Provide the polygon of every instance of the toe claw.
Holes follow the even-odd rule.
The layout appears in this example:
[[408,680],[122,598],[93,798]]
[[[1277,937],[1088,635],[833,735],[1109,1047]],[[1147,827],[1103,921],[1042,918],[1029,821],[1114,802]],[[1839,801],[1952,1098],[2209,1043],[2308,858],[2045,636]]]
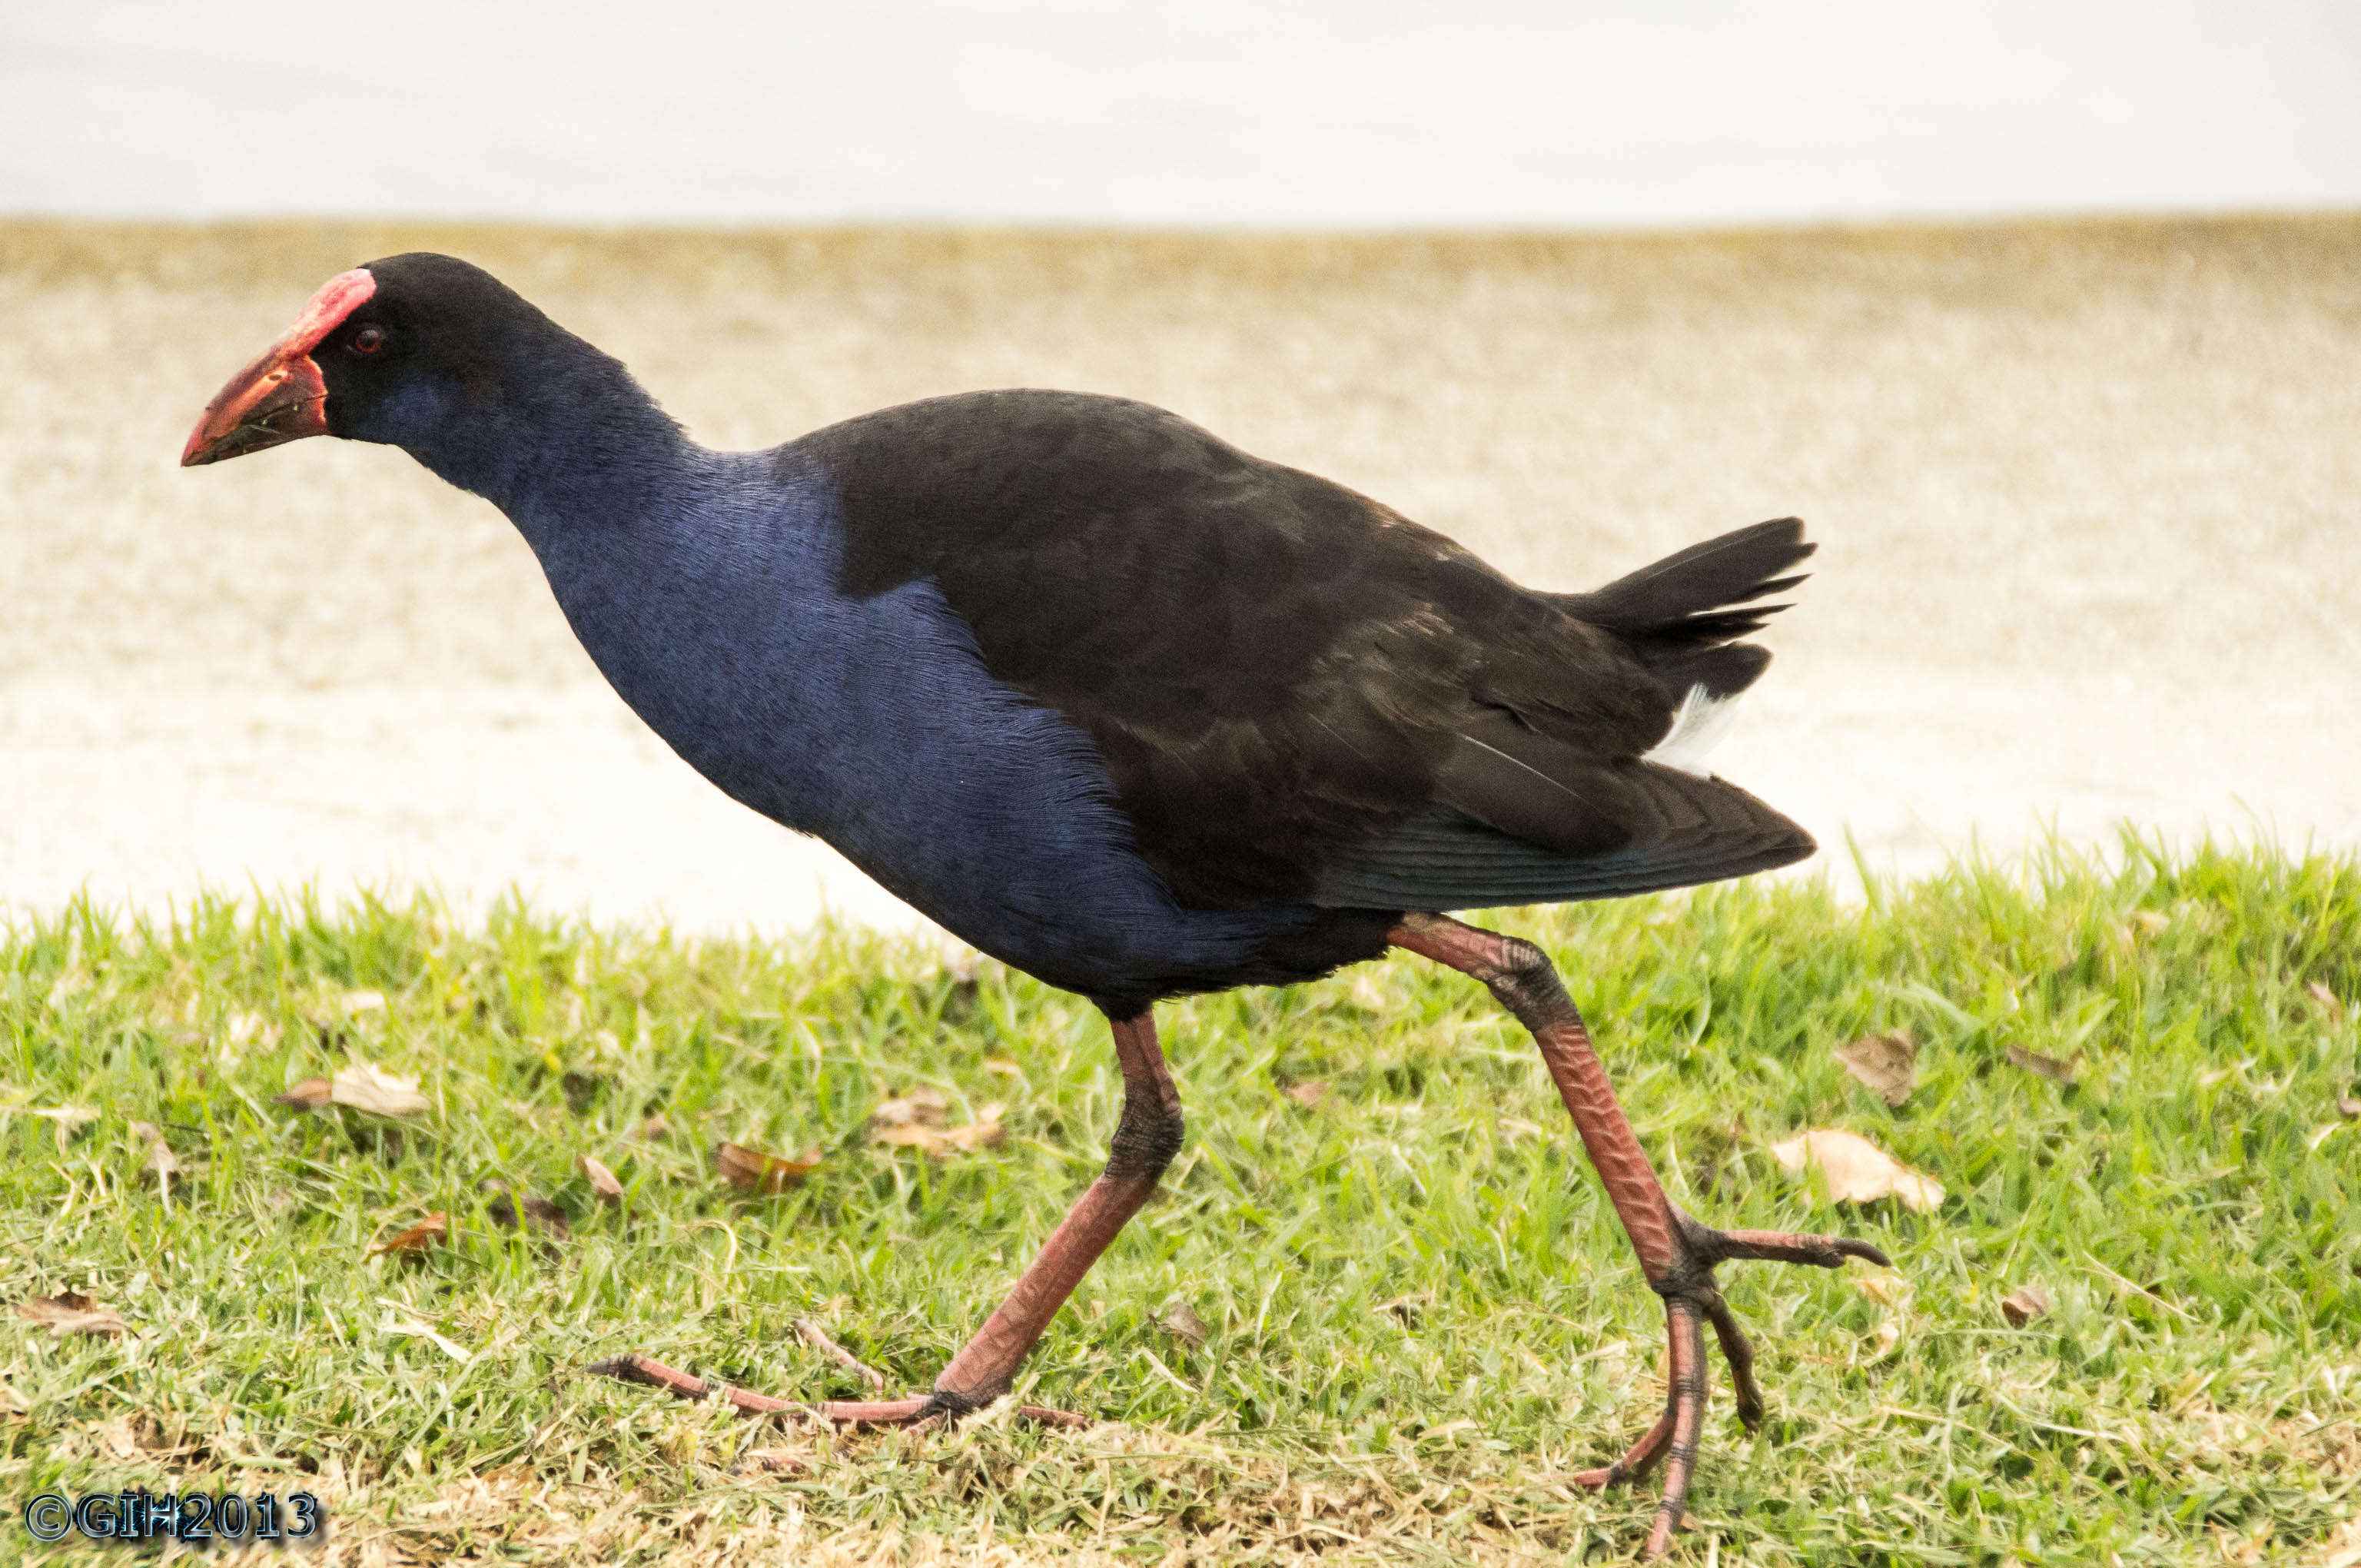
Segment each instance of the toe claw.
[[1889,1256],[1879,1248],[1867,1243],[1853,1238],[1834,1238],[1834,1245],[1839,1252],[1848,1256],[1862,1259],[1878,1266],[1890,1268],[1894,1266]]

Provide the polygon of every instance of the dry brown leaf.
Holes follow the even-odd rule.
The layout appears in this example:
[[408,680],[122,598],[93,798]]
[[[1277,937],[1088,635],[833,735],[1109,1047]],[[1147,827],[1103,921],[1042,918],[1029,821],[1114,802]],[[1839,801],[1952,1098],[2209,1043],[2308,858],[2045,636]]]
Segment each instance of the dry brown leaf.
[[273,1103],[291,1106],[305,1112],[315,1111],[330,1103],[333,1096],[333,1086],[328,1079],[312,1078],[301,1081],[286,1091],[273,1098]]
[[2336,1102],[2336,1107],[2341,1115],[2348,1119],[2361,1118],[2361,1099],[2351,1096],[2341,1096]]
[[48,1326],[52,1338],[76,1332],[101,1335],[114,1335],[127,1332],[127,1325],[113,1309],[103,1307],[89,1296],[71,1290],[63,1290],[49,1298],[29,1298],[16,1304],[17,1316]]
[[799,1159],[792,1159],[724,1141],[715,1148],[714,1158],[719,1171],[730,1185],[743,1191],[774,1196],[801,1182],[820,1161],[820,1150],[807,1150]]
[[1294,1085],[1283,1091],[1284,1096],[1306,1110],[1315,1108],[1326,1097],[1330,1086],[1325,1080],[1314,1080]]
[[1209,1331],[1200,1317],[1185,1300],[1176,1297],[1168,1301],[1154,1321],[1155,1326],[1192,1348],[1202,1348],[1209,1337]]
[[418,1091],[419,1080],[386,1072],[363,1059],[356,1058],[349,1066],[337,1071],[331,1080],[331,1100],[336,1104],[385,1116],[400,1116],[427,1110],[429,1102]]
[[2052,1310],[2053,1302],[2050,1294],[2041,1285],[2027,1283],[2002,1299],[1998,1305],[2003,1317],[2013,1327],[2020,1327],[2047,1315]]
[[570,1234],[570,1219],[563,1208],[547,1199],[528,1195],[520,1200],[511,1198],[502,1184],[489,1183],[501,1189],[486,1207],[487,1215],[503,1229],[516,1229],[521,1221],[525,1226],[548,1237],[565,1240]]
[[610,1206],[620,1206],[623,1197],[623,1190],[618,1179],[609,1167],[594,1157],[583,1153],[577,1157],[577,1167],[588,1180],[598,1200]]
[[392,1254],[417,1255],[426,1252],[448,1236],[447,1212],[436,1212],[426,1216],[421,1223],[370,1248],[367,1255],[371,1256]]
[[170,1148],[161,1129],[154,1124],[136,1121],[128,1124],[131,1134],[149,1146],[148,1168],[159,1175],[159,1180],[168,1181],[181,1171],[180,1163]]
[[1899,1321],[1891,1317],[1880,1321],[1868,1338],[1873,1353],[1867,1359],[1872,1364],[1882,1361],[1892,1355],[1899,1346],[1904,1332]]
[[653,1142],[667,1137],[671,1135],[672,1128],[664,1116],[659,1113],[646,1117],[640,1127],[637,1135],[641,1141]]
[[2077,1051],[2073,1057],[2063,1060],[2034,1052],[2013,1042],[2004,1046],[2004,1055],[2009,1061],[2021,1069],[2057,1081],[2071,1083],[2078,1080],[2081,1052]]
[[49,1108],[27,1108],[24,1113],[51,1121],[58,1148],[60,1155],[66,1153],[81,1128],[98,1119],[99,1113],[93,1109],[70,1105],[61,1105]]
[[975,1122],[952,1129],[914,1124],[895,1124],[879,1127],[873,1135],[873,1141],[889,1146],[918,1148],[938,1157],[954,1152],[971,1152],[979,1147],[1001,1143],[1005,1133],[997,1119],[1004,1108],[996,1103],[984,1106]]
[[908,1126],[940,1128],[945,1124],[949,1102],[941,1091],[928,1085],[914,1091],[908,1095],[881,1102],[869,1118],[873,1128]]
[[1801,1174],[1808,1168],[1820,1168],[1831,1201],[1868,1202],[1892,1197],[1915,1212],[1931,1212],[1941,1204],[1945,1191],[1938,1182],[1903,1165],[1861,1135],[1839,1129],[1815,1129],[1772,1146],[1771,1154],[1788,1172]]
[[752,1451],[743,1455],[739,1467],[742,1474],[797,1474],[807,1468],[807,1460],[783,1447]]
[[1906,1102],[1915,1085],[1915,1062],[1920,1047],[1906,1029],[1869,1035],[1833,1053],[1855,1079],[1879,1095],[1889,1107],[1898,1107]]
[[1899,1310],[1906,1309],[1910,1295],[1910,1287],[1901,1277],[1888,1274],[1861,1276],[1856,1282],[1856,1287],[1862,1294],[1890,1309]]
[[2323,982],[2314,981],[2307,982],[2306,991],[2315,1003],[2330,1014],[2333,1018],[2341,1019],[2346,1015],[2347,1008]]

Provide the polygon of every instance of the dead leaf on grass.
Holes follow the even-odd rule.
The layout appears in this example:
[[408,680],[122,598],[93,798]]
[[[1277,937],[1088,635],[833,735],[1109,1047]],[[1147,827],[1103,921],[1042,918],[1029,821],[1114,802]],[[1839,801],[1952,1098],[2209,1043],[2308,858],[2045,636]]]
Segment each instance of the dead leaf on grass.
[[504,1183],[493,1179],[482,1185],[496,1194],[486,1206],[486,1214],[503,1229],[513,1230],[522,1223],[530,1229],[555,1239],[566,1239],[570,1234],[570,1219],[563,1208],[548,1199],[528,1195],[516,1200]]
[[101,1335],[114,1335],[127,1332],[127,1325],[113,1309],[103,1307],[91,1297],[72,1290],[63,1290],[52,1297],[26,1299],[16,1305],[18,1317],[47,1325],[52,1338],[76,1332]]
[[1907,1030],[1895,1030],[1888,1033],[1869,1035],[1833,1053],[1855,1079],[1879,1095],[1889,1107],[1898,1107],[1906,1102],[1915,1086],[1915,1062],[1920,1047]]
[[289,1106],[306,1112],[315,1111],[330,1103],[333,1096],[333,1086],[328,1079],[312,1078],[299,1082],[284,1092],[273,1098],[272,1103]]
[[2349,1014],[2346,1006],[2323,982],[2315,981],[2307,982],[2306,991],[2312,1000],[2334,1018],[2340,1021]]
[[1331,1086],[1324,1080],[1314,1080],[1294,1085],[1283,1091],[1284,1096],[1298,1105],[1307,1110],[1315,1108],[1325,1099]]
[[136,1121],[129,1124],[129,1130],[134,1136],[146,1142],[149,1148],[148,1168],[159,1176],[159,1181],[168,1182],[181,1172],[181,1164],[170,1148],[160,1127],[151,1123]]
[[429,1102],[418,1091],[420,1080],[388,1073],[363,1059],[356,1058],[349,1066],[337,1071],[331,1080],[331,1099],[338,1105],[388,1116],[398,1116],[425,1111]]
[[954,1128],[912,1124],[880,1125],[873,1134],[873,1141],[891,1146],[916,1147],[938,1157],[955,1152],[964,1153],[1002,1142],[1005,1134],[998,1119],[1005,1108],[995,1102],[981,1108],[974,1122]]
[[820,1150],[809,1149],[799,1158],[792,1159],[724,1141],[717,1146],[713,1156],[719,1173],[732,1186],[744,1191],[774,1196],[801,1182],[820,1161]]
[[1891,1274],[1862,1275],[1856,1282],[1856,1287],[1862,1294],[1893,1310],[1906,1310],[1913,1288],[1903,1277]]
[[1815,1129],[1772,1146],[1770,1152],[1784,1169],[1798,1175],[1814,1167],[1821,1170],[1831,1201],[1870,1203],[1891,1196],[1914,1212],[1929,1212],[1941,1205],[1945,1190],[1938,1182],[1899,1163],[1866,1138],[1840,1129]]
[[2049,1313],[2054,1303],[2048,1289],[2037,1284],[2026,1283],[2002,1299],[1998,1304],[2004,1319],[2013,1327],[2021,1327]]
[[2078,1080],[2081,1052],[2077,1051],[2073,1057],[2062,1060],[2035,1052],[2015,1043],[2009,1043],[2004,1047],[2005,1058],[2019,1068],[2056,1081],[2072,1083]]
[[1899,1321],[1891,1317],[1882,1321],[1867,1338],[1872,1353],[1867,1359],[1869,1364],[1881,1362],[1891,1356],[1898,1348],[1903,1337],[1904,1331]]
[[272,1102],[307,1112],[317,1111],[332,1103],[386,1116],[399,1116],[426,1110],[429,1102],[418,1091],[419,1080],[388,1073],[369,1063],[357,1058],[329,1079],[310,1077],[274,1098]]
[[1167,1302],[1154,1321],[1155,1326],[1194,1349],[1202,1347],[1210,1335],[1207,1327],[1189,1303],[1176,1296]]
[[739,1467],[742,1474],[797,1474],[807,1468],[807,1461],[788,1449],[774,1448],[752,1451],[743,1455]]
[[2361,1099],[2351,1096],[2341,1096],[2336,1102],[2336,1107],[2341,1115],[2348,1119],[2361,1119]]
[[609,1167],[594,1157],[584,1154],[577,1156],[577,1164],[578,1169],[588,1179],[597,1199],[611,1207],[620,1205],[623,1196],[623,1190],[618,1179]]
[[88,1429],[98,1448],[117,1461],[187,1459],[205,1455],[208,1444],[189,1440],[184,1431],[175,1437],[156,1416],[143,1411],[92,1424]]
[[940,1127],[945,1124],[949,1102],[940,1090],[928,1086],[919,1088],[906,1095],[881,1102],[871,1115],[870,1124],[873,1130],[899,1126]]
[[645,1142],[653,1142],[668,1137],[672,1132],[671,1125],[662,1113],[646,1116],[638,1130],[637,1135],[640,1140]]
[[367,1256],[397,1254],[411,1255],[423,1255],[447,1237],[448,1220],[446,1212],[435,1212],[426,1216],[422,1222],[371,1247]]

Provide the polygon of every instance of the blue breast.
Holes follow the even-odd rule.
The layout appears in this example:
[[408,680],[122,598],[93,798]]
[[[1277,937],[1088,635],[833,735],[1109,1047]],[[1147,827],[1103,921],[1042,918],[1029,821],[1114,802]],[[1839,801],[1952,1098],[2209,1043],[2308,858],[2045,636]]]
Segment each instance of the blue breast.
[[670,484],[627,520],[517,519],[541,556],[557,598],[594,661],[637,713],[695,768],[739,801],[788,827],[820,836],[887,888],[975,947],[1058,985],[1100,997],[1153,989],[1164,975],[1233,966],[1268,938],[1307,923],[1316,911],[1294,906],[1222,912],[1183,909],[1138,854],[1090,739],[1069,720],[991,676],[965,624],[924,579],[862,599],[836,588],[843,524],[823,473],[780,474],[774,455],[705,455],[695,482]]

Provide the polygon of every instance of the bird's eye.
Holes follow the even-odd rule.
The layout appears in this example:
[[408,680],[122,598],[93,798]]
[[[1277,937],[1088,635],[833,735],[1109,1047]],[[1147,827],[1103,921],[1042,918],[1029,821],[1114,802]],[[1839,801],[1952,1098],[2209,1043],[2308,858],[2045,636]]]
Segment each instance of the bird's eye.
[[350,346],[355,353],[365,356],[375,355],[382,349],[387,341],[387,334],[381,327],[367,324],[356,332],[350,341]]

